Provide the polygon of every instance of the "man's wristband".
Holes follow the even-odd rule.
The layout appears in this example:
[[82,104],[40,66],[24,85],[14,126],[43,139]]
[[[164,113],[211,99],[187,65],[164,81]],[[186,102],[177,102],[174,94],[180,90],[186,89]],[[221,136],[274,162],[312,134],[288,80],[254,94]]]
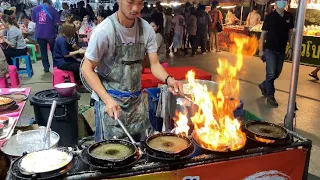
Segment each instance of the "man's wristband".
[[165,82],[168,86],[168,80],[170,77],[174,79],[173,76],[169,75],[168,75],[165,80]]

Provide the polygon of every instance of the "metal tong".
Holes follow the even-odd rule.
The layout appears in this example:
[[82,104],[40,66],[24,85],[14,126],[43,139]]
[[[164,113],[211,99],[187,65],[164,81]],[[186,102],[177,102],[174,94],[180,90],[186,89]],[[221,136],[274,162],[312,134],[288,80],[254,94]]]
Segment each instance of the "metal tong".
[[179,91],[179,95],[186,99],[193,104],[197,106],[197,104],[190,98],[181,91]]
[[122,123],[116,116],[115,119],[118,123],[129,138],[132,143],[135,144],[136,144],[136,142],[129,133],[123,123]]

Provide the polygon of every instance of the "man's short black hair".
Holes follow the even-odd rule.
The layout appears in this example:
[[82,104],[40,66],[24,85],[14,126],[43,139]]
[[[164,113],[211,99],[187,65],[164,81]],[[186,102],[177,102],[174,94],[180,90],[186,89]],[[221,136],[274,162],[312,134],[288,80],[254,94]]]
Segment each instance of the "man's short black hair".
[[258,10],[258,6],[254,6],[253,9],[254,10]]

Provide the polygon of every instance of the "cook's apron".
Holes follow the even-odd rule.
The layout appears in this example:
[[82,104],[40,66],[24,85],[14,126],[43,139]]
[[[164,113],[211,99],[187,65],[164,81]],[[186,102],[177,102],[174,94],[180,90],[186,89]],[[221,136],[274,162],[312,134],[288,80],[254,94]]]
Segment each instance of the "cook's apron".
[[[136,44],[123,44],[119,35],[116,29],[116,25],[112,16],[110,19],[116,35],[115,38],[115,51],[113,65],[108,71],[107,67],[103,72],[99,72],[100,79],[106,90],[111,95],[121,108],[119,119],[123,122],[130,134],[134,136],[144,133],[149,126],[149,122],[147,120],[146,110],[141,92],[141,81],[142,65],[145,53],[145,46],[143,38],[143,31],[141,19],[137,18],[137,22],[139,31],[136,35]],[[104,139],[127,137],[124,132],[115,119],[110,117],[105,111],[105,104],[101,99],[95,103],[96,117],[96,122],[95,141],[100,141]]]

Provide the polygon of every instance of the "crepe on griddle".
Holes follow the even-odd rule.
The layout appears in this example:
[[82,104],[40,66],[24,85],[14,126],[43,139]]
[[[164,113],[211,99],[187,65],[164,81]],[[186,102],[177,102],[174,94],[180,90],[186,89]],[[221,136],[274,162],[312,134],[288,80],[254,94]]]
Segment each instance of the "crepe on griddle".
[[48,149],[50,150],[45,150],[31,153],[26,155],[21,161],[20,166],[26,173],[40,173],[53,171],[63,167],[67,165],[72,160],[72,156],[65,152],[54,149]]
[[164,152],[169,153],[178,153],[184,150],[189,147],[189,142],[185,139],[175,136],[158,136],[148,142],[148,146],[153,149]]
[[253,124],[248,127],[248,130],[258,135],[266,137],[276,138],[280,139],[281,138],[285,138],[286,136],[287,135],[285,131],[284,131],[280,128],[275,126],[262,124]]
[[93,157],[100,159],[108,160],[112,161],[117,160],[121,160],[126,158],[130,156],[134,153],[133,149],[123,144],[113,143],[110,143],[106,144],[102,144],[93,149],[90,153]]

